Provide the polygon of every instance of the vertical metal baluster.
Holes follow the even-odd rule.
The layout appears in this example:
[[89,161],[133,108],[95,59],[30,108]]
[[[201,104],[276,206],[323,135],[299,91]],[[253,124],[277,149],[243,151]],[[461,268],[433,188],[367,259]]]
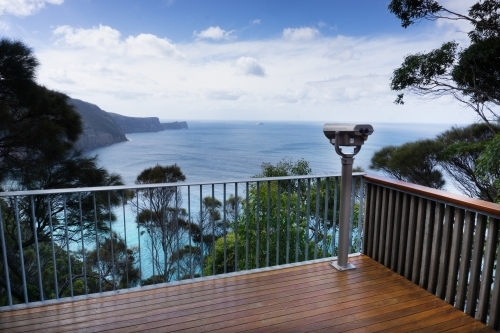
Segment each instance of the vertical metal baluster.
[[175,187],[175,213],[174,217],[175,223],[176,233],[177,253],[177,281],[181,280],[180,279],[180,257],[179,236],[179,232],[178,213],[179,209],[178,196],[178,189],[179,188]]
[[300,242],[299,234],[301,226],[300,217],[300,179],[298,179],[297,182],[297,193],[296,214],[296,239],[295,243],[296,247],[295,252],[295,262],[299,262]]
[[212,184],[212,200],[211,204],[212,210],[211,214],[212,230],[212,261],[213,271],[213,275],[216,275],[216,268],[215,261],[216,263],[215,234],[215,225],[214,202],[215,198],[214,191],[214,184]]
[[317,181],[316,187],[317,191],[316,192],[316,205],[315,230],[314,237],[315,241],[314,248],[314,259],[317,259],[318,243],[319,222],[319,218],[320,196],[320,189],[321,183],[320,178],[316,178],[316,183]]
[[[4,264],[4,268],[7,293],[9,307],[13,305],[10,284],[8,265],[6,250],[5,239],[5,235],[3,227],[3,215],[1,207],[1,203],[0,206],[0,234],[2,250],[2,257]],[[57,291],[57,283],[56,285],[56,293]],[[54,267],[54,272],[55,270],[55,265]],[[54,252],[51,253],[54,254]],[[57,276],[56,279],[57,281]]]
[[224,273],[227,273],[227,250],[226,227],[227,220],[226,213],[226,183],[224,183],[223,186],[223,223],[224,251]]
[[256,199],[257,201],[256,212],[255,216],[256,216],[256,262],[256,268],[259,268],[259,258],[260,246],[259,248],[260,242],[260,221],[261,223],[260,214],[260,182],[257,182],[257,195]]
[[269,263],[270,257],[269,253],[270,251],[270,210],[271,202],[270,204],[271,190],[270,192],[271,184],[269,180],[267,183],[267,221],[266,240],[267,244],[266,245],[266,267],[269,267]]
[[88,294],[87,275],[86,274],[87,271],[86,266],[86,260],[84,239],[83,228],[83,216],[81,198],[82,193],[80,191],[79,196],[79,208],[80,228],[82,244],[82,253],[83,267],[83,271],[85,290],[85,295],[89,295]]
[[18,197],[16,195],[14,198],[15,213],[15,217],[18,236],[19,252],[21,264],[21,271],[22,275],[23,289],[24,299],[25,303],[28,303],[27,282],[26,279],[25,268],[24,259],[24,255],[22,246],[22,242],[20,226],[19,216]]
[[191,231],[192,231],[191,227],[192,223],[191,218],[190,200],[191,202],[190,195],[190,186],[188,185],[188,228],[189,256],[189,262],[190,274],[190,278],[193,279],[193,263],[192,244],[192,236]]
[[126,278],[126,288],[129,288],[129,271],[128,264],[127,243],[126,223],[125,201],[125,193],[126,192],[122,191],[122,200],[123,220],[124,232],[125,252],[125,258]]
[[289,243],[290,237],[290,203],[291,199],[290,195],[291,189],[291,182],[292,181],[288,180],[288,184],[287,203],[287,224],[286,228],[287,238],[286,236],[287,241],[286,248],[286,264],[290,263],[289,262],[289,251],[290,241]]
[[100,264],[100,259],[99,238],[99,231],[97,217],[97,211],[96,196],[94,191],[93,194],[93,198],[94,214],[94,218],[96,237],[96,244],[97,264],[99,283],[99,293],[102,293],[102,274]]
[[352,253],[353,242],[352,239],[352,234],[354,226],[354,213],[355,193],[356,178],[355,176],[351,183],[351,196],[350,201],[351,199],[350,209],[350,213],[349,222],[350,220],[349,227],[349,242],[348,253]]
[[277,199],[276,228],[276,265],[279,265],[279,259],[280,239],[280,227],[281,219],[280,221],[281,205],[281,191],[280,182],[278,179],[277,184]]
[[31,217],[33,225],[33,234],[35,242],[35,248],[37,263],[37,271],[39,287],[40,297],[40,299],[43,303],[44,299],[43,292],[44,294],[43,288],[41,270],[39,250],[38,241],[38,233],[36,224],[35,207],[34,200],[33,196],[30,196],[31,213]]
[[[142,286],[142,267],[141,256],[142,258],[141,249],[141,245],[140,241],[141,237],[140,229],[140,225],[137,221],[138,240],[139,261],[139,286]],[[136,190],[136,198],[137,214],[139,217],[139,192],[140,191]]]
[[246,236],[246,248],[245,270],[248,270],[249,254],[249,237],[248,233],[249,225],[249,207],[250,203],[249,200],[249,184],[250,183],[246,182],[246,226],[245,230]]
[[116,290],[115,271],[115,266],[114,247],[113,240],[112,223],[111,206],[110,191],[108,191],[108,213],[109,217],[110,237],[111,254],[112,262],[112,274],[113,286],[113,290]]
[[[153,241],[152,236],[150,236],[151,240],[151,262],[152,270],[153,284],[156,284],[155,267],[155,260],[154,256],[155,246],[153,246]],[[152,193],[152,189],[149,189],[149,211],[150,215],[149,222],[147,223],[152,223],[153,219],[152,214],[152,199],[153,195]],[[145,227],[148,228],[149,228],[149,226]]]
[[337,211],[338,205],[337,207],[338,199],[338,177],[339,176],[335,177],[334,186],[334,200],[333,205],[332,234],[332,256],[335,256],[336,234],[337,216]]
[[327,255],[327,238],[328,212],[329,192],[329,177],[325,177],[325,199],[323,225],[323,257],[324,259]]
[[64,207],[63,205],[64,214],[65,230],[66,248],[68,259],[68,270],[69,274],[70,292],[71,297],[75,296],[74,295],[73,292],[72,271],[71,259],[69,246],[68,227],[67,214],[66,195],[63,195],[64,201]]
[[309,242],[310,237],[309,232],[310,211],[310,200],[311,180],[312,179],[308,178],[307,185],[307,201],[306,205],[307,209],[306,214],[306,226],[305,224],[306,229],[306,233],[305,252],[305,256],[304,260],[306,261],[308,260]]
[[358,213],[358,228],[357,226],[358,242],[356,252],[362,253],[362,237],[364,237],[363,232],[363,221],[364,207],[365,187],[364,178],[360,177],[361,182],[360,185],[360,195]]
[[[52,258],[53,264],[54,282],[56,299],[59,299],[58,281],[57,274],[57,267],[55,254],[54,241],[53,223],[52,218],[52,214],[50,202],[50,196],[47,196],[47,209],[49,221],[49,225],[51,244]],[[1,217],[1,213],[0,211],[0,215]],[[7,283],[8,285],[8,281],[7,279]],[[1,219],[0,222],[1,224]]]
[[15,217],[18,236],[19,252],[21,264],[21,268],[23,287],[24,299],[25,303],[28,303],[27,282],[26,279],[25,268],[24,259],[24,255],[22,245],[22,241],[21,234],[19,217],[18,198],[17,196],[14,197],[15,213]]
[[203,278],[204,274],[204,246],[203,227],[203,212],[202,205],[203,201],[202,194],[202,185],[199,185],[200,191],[199,190],[200,204],[200,227],[199,225],[200,231],[200,235],[201,259],[201,275]]
[[[162,210],[162,220],[161,224],[162,228],[162,245],[163,257],[164,273],[163,282],[168,282],[170,278],[169,277],[169,271],[171,267],[169,266],[168,261],[166,241],[166,233],[168,221],[167,216],[167,205],[171,202],[169,202],[163,201]],[[170,191],[168,187],[162,187],[162,190],[163,188],[166,192]],[[171,197],[170,194],[168,200],[170,201]],[[170,240],[173,241],[173,239]]]
[[235,183],[235,211],[234,216],[235,220],[234,221],[234,226],[235,246],[235,271],[238,272],[238,183]]

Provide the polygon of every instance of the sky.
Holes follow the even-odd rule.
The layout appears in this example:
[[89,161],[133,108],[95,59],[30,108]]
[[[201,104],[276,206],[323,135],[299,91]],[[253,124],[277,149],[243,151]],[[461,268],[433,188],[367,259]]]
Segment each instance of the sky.
[[[473,112],[449,98],[426,100],[405,94],[405,105],[394,105],[397,92],[390,91],[390,79],[394,70],[400,66],[406,55],[430,51],[447,41],[456,40],[466,47],[468,26],[462,22],[425,21],[404,30],[398,20],[387,8],[389,0],[133,0],[0,0],[0,31],[3,37],[20,40],[32,48],[40,63],[37,75],[38,83],[76,98],[98,105],[103,110],[129,116],[158,117],[162,120],[211,120],[290,121],[369,122],[404,122],[460,124],[478,121]],[[464,13],[475,0],[442,0],[443,6]]]

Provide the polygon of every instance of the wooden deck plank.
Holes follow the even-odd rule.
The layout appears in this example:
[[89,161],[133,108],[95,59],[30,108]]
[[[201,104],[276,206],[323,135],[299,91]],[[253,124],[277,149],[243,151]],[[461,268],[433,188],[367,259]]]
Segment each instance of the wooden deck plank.
[[[167,302],[172,311],[174,311],[173,307],[182,306],[193,307],[191,298],[195,296],[198,301],[195,306],[199,306],[201,302],[207,302],[212,305],[217,302],[226,302],[230,300],[225,297],[230,297],[239,299],[247,293],[251,293],[257,296],[266,295],[273,292],[281,292],[279,288],[283,288],[285,292],[289,289],[298,290],[305,287],[321,287],[321,283],[328,283],[322,272],[321,275],[315,276],[310,275],[313,280],[304,282],[296,278],[290,282],[282,283],[284,282],[276,283],[271,288],[267,283],[253,282],[246,285],[247,288],[241,288],[236,296],[232,288],[226,288],[212,289],[210,293],[201,295],[189,290],[188,292],[192,297],[184,297],[177,299],[177,295],[172,296],[168,295],[161,298],[155,297],[154,302],[150,298],[146,304],[143,299],[135,302],[130,300],[121,306],[121,307],[112,302],[113,306],[99,307],[99,317],[105,317],[105,312],[110,311],[121,311],[122,315],[127,315],[127,312],[137,313],[149,311],[153,310],[152,305],[163,311]],[[79,322],[86,322],[88,319],[88,315],[95,315],[95,309],[80,309],[76,312],[63,315],[59,314],[56,322],[52,325],[48,324],[47,320],[44,321],[43,327],[59,326],[64,323],[65,318],[70,318],[73,325]],[[365,271],[365,273],[351,279],[351,281],[370,280],[374,283],[377,281],[376,276],[381,274],[380,271]],[[330,282],[335,283],[337,290],[341,286],[345,277],[341,279],[335,279]],[[215,292],[218,296],[216,300],[212,299]],[[328,272],[333,268],[326,267]],[[134,310],[135,307],[140,309],[141,311]],[[388,275],[386,271],[381,273]],[[125,312],[120,310],[130,310]],[[263,279],[260,276],[259,280]]]
[[11,332],[49,331],[56,332],[137,332],[144,331],[199,332],[215,331],[220,332],[269,332],[273,331],[300,332],[320,331],[329,332],[375,332],[430,331],[434,332],[455,331],[459,332],[480,330],[492,333],[487,327],[366,256],[357,256],[349,260],[357,266],[355,270],[338,272],[326,262],[309,263],[277,269],[268,269],[246,274],[227,275],[222,277],[145,287],[104,296],[94,295],[86,299],[60,302],[53,304],[41,304],[13,310],[2,308],[0,312],[0,331]]
[[[14,318],[29,315],[36,319],[36,313],[44,313],[38,316],[46,316],[52,311],[56,312],[60,315],[64,313],[79,313],[89,305],[95,306],[97,304],[101,303],[105,306],[115,306],[118,304],[128,304],[135,301],[152,300],[151,296],[154,298],[163,298],[167,296],[174,296],[178,299],[193,297],[193,292],[201,292],[196,297],[200,295],[205,291],[205,294],[213,294],[215,289],[225,288],[225,290],[236,289],[240,289],[242,284],[252,288],[252,282],[261,285],[278,280],[282,282],[293,280],[297,280],[297,275],[307,274],[313,279],[316,272],[321,274],[325,271],[331,271],[332,268],[328,265],[312,265],[305,270],[299,266],[291,267],[285,271],[281,269],[267,272],[259,276],[257,281],[251,274],[243,275],[236,277],[232,276],[217,280],[203,280],[179,285],[169,288],[162,288],[163,284],[153,289],[149,286],[142,290],[132,291],[118,292],[114,295],[101,297],[97,294],[88,299],[75,301],[72,302],[73,306],[67,307],[64,302],[53,304],[40,305],[14,311],[10,311],[2,314],[5,318],[10,317]],[[361,266],[355,276],[376,270],[380,272],[380,268],[370,263]],[[357,259],[354,263],[362,262],[363,259]],[[338,277],[339,281],[348,277]],[[185,292],[187,288],[190,292]]]

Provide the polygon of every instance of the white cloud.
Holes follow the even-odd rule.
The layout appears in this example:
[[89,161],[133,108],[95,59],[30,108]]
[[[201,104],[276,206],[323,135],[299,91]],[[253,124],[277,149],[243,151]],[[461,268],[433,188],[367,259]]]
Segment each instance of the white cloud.
[[218,26],[216,27],[210,27],[198,33],[196,30],[193,33],[193,37],[195,37],[198,39],[203,39],[224,40],[230,40],[235,38],[237,37],[233,35],[234,31],[235,30],[225,31]]
[[107,26],[99,25],[98,27],[94,27],[90,29],[81,29],[73,28],[67,25],[63,26],[60,26],[53,30],[53,34],[58,37],[56,44],[63,46],[78,47],[87,47],[106,48],[112,50],[119,46],[120,46],[120,39],[121,35],[119,31]]
[[[406,122],[445,121],[463,122],[473,118],[473,114],[452,101],[441,99],[425,103],[410,95],[404,106],[393,105],[396,94],[388,88],[391,74],[402,62],[405,55],[433,49],[441,45],[444,37],[434,31],[428,34],[413,35],[409,38],[384,36],[372,38],[340,36],[309,39],[307,43],[291,43],[283,38],[243,41],[234,40],[228,43],[207,43],[196,41],[174,44],[167,39],[148,34],[125,37],[116,29],[103,25],[88,29],[79,29],[68,26],[58,27],[54,32],[54,44],[44,48],[36,48],[41,65],[37,78],[41,84],[98,105],[105,110],[126,115],[156,116],[165,119],[224,119],[283,120],[354,121],[359,120],[375,122],[394,121]],[[266,76],[265,80],[248,78]]]
[[285,40],[294,41],[307,41],[312,40],[319,36],[320,32],[315,28],[306,27],[303,27],[299,28],[285,28],[283,31],[283,37]]
[[141,34],[137,36],[130,36],[123,40],[119,31],[107,26],[100,25],[89,29],[78,29],[67,26],[59,26],[52,32],[57,38],[56,45],[68,47],[87,48],[113,53],[122,54],[126,53],[135,56],[154,56],[159,57],[178,56],[182,56],[175,46],[171,41],[165,38],[160,38],[151,34]]
[[238,91],[228,90],[212,90],[205,93],[205,97],[208,99],[212,100],[233,101],[235,101],[239,99],[242,95],[242,93]]
[[260,25],[261,24],[261,20],[259,19],[254,19],[252,22],[252,24],[256,25]]
[[15,16],[24,17],[35,14],[40,10],[44,8],[46,4],[53,4],[58,5],[62,4],[65,0],[0,0],[0,15],[10,14]]
[[257,59],[256,59],[252,57],[241,57],[236,60],[236,66],[240,71],[243,75],[258,76],[262,77],[266,76],[265,70],[263,66],[258,63]]
[[175,46],[170,40],[163,38],[159,38],[151,34],[141,34],[136,37],[130,36],[125,41],[129,53],[133,55],[142,56],[182,56]]

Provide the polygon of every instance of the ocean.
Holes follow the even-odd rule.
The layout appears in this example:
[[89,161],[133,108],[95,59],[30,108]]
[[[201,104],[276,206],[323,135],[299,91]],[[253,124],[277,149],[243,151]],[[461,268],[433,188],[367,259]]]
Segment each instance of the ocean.
[[[260,125],[251,122],[197,121],[189,121],[187,130],[167,130],[158,132],[126,134],[129,141],[87,151],[88,155],[99,155],[99,164],[112,172],[120,173],[126,185],[133,185],[138,174],[144,169],[158,164],[163,165],[177,164],[186,176],[187,182],[205,182],[244,179],[260,174],[262,162],[276,163],[287,156],[294,161],[302,158],[308,161],[314,174],[340,174],[341,167],[340,158],[322,131],[323,122],[267,122]],[[384,123],[373,125],[374,131],[355,158],[354,167],[362,167],[366,172],[377,173],[369,169],[370,160],[374,152],[387,145],[398,145],[411,141],[433,137],[451,127],[449,124],[420,124]]]
[[[268,162],[274,164],[285,158],[296,161],[302,158],[308,161],[314,175],[340,175],[341,167],[340,158],[322,131],[323,123],[315,122],[267,122],[260,125],[251,122],[191,121],[187,130],[167,130],[159,132],[126,134],[129,141],[87,151],[88,156],[98,155],[100,165],[112,172],[120,173],[126,185],[133,185],[138,174],[144,169],[158,164],[163,165],[177,164],[186,176],[186,182],[216,182],[247,179],[260,173],[262,162]],[[445,124],[387,124],[373,124],[374,132],[365,143],[355,158],[354,165],[363,168],[366,172],[377,173],[369,169],[370,160],[374,152],[388,145],[398,145],[414,140],[432,138],[452,126]],[[140,243],[134,211],[128,206],[115,209],[117,220],[112,229],[126,239],[128,246],[136,246]],[[142,277],[149,277],[153,273],[148,249],[141,253],[142,263]],[[197,221],[199,202],[199,193],[194,189],[190,200],[192,221]],[[215,190],[215,198],[222,198],[222,190],[219,185]],[[203,187],[203,197],[211,194],[210,187]],[[186,208],[188,199],[183,188],[183,207]],[[146,236],[142,235],[140,240],[143,248]]]

